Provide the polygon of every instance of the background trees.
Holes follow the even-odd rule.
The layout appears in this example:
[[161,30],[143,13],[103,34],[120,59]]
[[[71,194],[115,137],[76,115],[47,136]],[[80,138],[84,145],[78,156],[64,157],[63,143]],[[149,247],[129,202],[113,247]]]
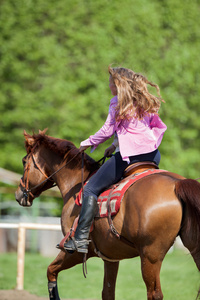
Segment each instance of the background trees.
[[[7,0],[0,3],[1,16],[0,21],[0,80],[1,84],[0,95],[0,149],[1,167],[22,173],[21,157],[25,154],[24,146],[23,129],[30,133],[47,128],[49,135],[70,140],[78,147],[80,142],[99,129],[105,120],[111,95],[108,86],[108,75],[107,68],[109,64],[121,65],[142,73],[160,86],[161,93],[166,102],[161,108],[160,115],[168,127],[160,149],[162,156],[161,167],[188,177],[195,178],[200,176],[200,157],[199,153],[200,137],[200,103],[198,96],[200,91],[199,78],[199,70],[200,60],[199,56],[200,44],[199,18],[200,4],[198,0],[191,1],[171,0],[128,0],[124,2],[107,0],[60,0],[56,1],[50,0]],[[102,157],[106,145],[101,145],[91,156],[97,159]]]

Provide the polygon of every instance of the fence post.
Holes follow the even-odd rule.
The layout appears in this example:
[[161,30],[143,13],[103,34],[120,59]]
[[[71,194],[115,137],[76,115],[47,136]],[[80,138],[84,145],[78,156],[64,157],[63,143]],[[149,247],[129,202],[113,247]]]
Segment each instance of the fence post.
[[18,233],[17,254],[17,277],[16,282],[17,280],[16,289],[19,290],[23,290],[24,286],[24,275],[25,255],[25,245],[26,229],[45,230],[53,230],[60,231],[60,225],[52,224],[29,223],[21,223],[17,224],[9,223],[1,223],[0,221],[0,228],[14,228],[18,229]]
[[26,231],[25,226],[24,228],[22,224],[19,224],[18,233],[18,238],[17,255],[17,284],[16,289],[19,290],[23,290],[24,286],[24,267],[25,249],[25,235]]

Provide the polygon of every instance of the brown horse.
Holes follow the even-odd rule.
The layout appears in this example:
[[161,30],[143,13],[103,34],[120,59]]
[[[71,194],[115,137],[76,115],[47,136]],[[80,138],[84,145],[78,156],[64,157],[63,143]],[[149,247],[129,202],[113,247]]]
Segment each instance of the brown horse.
[[[139,180],[130,187],[125,194],[119,211],[112,221],[120,236],[118,239],[111,231],[107,218],[95,218],[94,229],[90,235],[91,241],[87,258],[99,255],[104,261],[104,283],[102,293],[102,300],[115,300],[115,287],[119,264],[119,260],[140,256],[142,274],[147,290],[147,300],[162,300],[163,296],[160,281],[160,271],[163,259],[178,235],[191,254],[199,271],[200,269],[200,185],[197,181],[185,178],[169,171],[149,176]],[[31,206],[34,198],[56,183],[61,193],[64,202],[61,219],[62,233],[66,235],[80,211],[80,207],[76,205],[74,200],[81,187],[82,172],[81,159],[81,152],[69,141],[58,139],[45,135],[45,131],[38,134],[30,135],[24,132],[27,154],[23,159],[24,173],[20,184],[16,192],[16,200],[23,206]],[[59,272],[81,263],[84,255],[76,252],[71,254],[61,250],[55,260],[49,265],[47,273],[50,299],[55,300],[60,300],[57,288],[57,278]],[[97,163],[84,153],[84,180],[95,170],[99,167]]]

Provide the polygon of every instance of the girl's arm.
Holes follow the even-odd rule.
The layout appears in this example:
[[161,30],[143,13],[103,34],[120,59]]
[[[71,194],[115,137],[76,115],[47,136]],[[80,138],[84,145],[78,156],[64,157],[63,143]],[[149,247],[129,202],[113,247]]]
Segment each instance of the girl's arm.
[[114,135],[114,139],[112,145],[105,150],[104,155],[106,157],[110,157],[114,151],[119,151],[119,143],[117,134],[115,131]]
[[80,146],[93,146],[93,148],[94,150],[97,146],[105,141],[113,135],[115,131],[117,125],[115,119],[115,108],[114,110],[115,105],[112,104],[116,104],[111,101],[115,98],[115,97],[111,100],[110,108],[109,106],[109,112],[106,120],[104,124],[99,131],[98,131],[93,135],[92,135],[87,139],[81,142]]

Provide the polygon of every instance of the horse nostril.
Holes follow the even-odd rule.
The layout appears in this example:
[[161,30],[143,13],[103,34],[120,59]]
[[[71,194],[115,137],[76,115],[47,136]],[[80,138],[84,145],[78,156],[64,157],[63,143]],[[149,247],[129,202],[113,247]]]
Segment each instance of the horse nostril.
[[26,201],[27,201],[29,194],[30,193],[26,190],[24,190],[23,193],[23,197],[25,200]]

